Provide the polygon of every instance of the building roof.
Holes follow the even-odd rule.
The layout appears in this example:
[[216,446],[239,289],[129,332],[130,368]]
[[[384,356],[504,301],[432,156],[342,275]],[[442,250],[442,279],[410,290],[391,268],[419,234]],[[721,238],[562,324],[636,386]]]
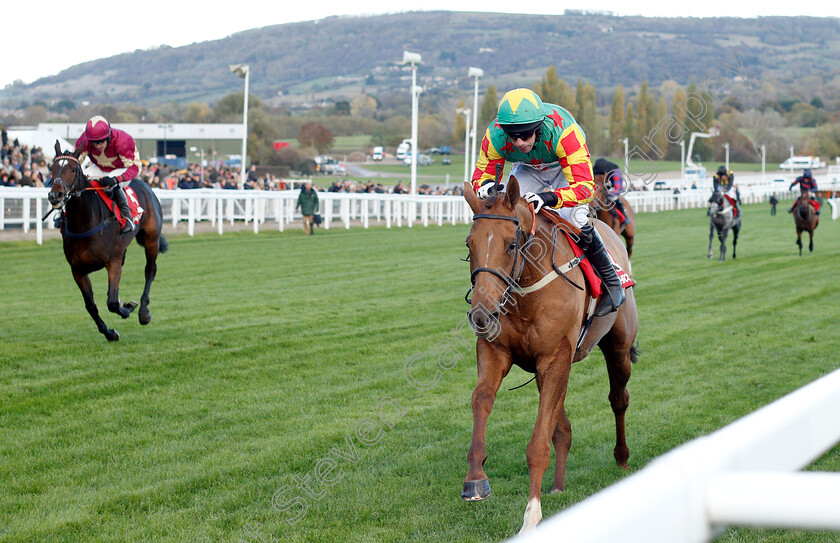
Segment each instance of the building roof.
[[[112,127],[125,131],[137,140],[241,140],[244,133],[244,128],[242,124],[217,123],[211,124],[189,123],[113,123]],[[39,123],[38,132],[43,132],[70,140],[75,140],[82,134],[85,128],[85,123]]]

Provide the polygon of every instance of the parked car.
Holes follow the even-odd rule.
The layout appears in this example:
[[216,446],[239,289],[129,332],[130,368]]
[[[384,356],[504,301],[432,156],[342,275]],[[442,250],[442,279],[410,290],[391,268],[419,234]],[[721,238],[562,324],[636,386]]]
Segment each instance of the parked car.
[[338,175],[346,175],[346,171],[345,167],[332,157],[324,156],[316,156],[314,160],[317,165],[317,170],[321,173],[331,175],[335,174]]
[[794,156],[787,159],[779,165],[779,169],[791,169],[795,170],[824,168],[827,165],[821,161],[819,157],[807,156]]
[[[420,154],[418,157],[418,166],[424,166],[433,164],[434,160],[428,155],[424,154]],[[408,154],[403,161],[403,165],[410,166],[412,162],[412,156],[414,155]]]

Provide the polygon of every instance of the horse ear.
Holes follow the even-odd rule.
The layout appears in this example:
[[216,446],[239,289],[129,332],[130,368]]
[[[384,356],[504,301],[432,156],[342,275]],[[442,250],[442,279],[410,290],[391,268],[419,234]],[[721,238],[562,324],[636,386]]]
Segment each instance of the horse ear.
[[56,140],[55,147],[54,146],[55,154],[57,157],[60,153],[61,155],[61,148],[59,140]]
[[469,206],[470,206],[474,213],[479,213],[479,203],[478,198],[475,192],[471,183],[465,180],[464,187],[464,196]]
[[518,181],[515,176],[511,175],[508,180],[506,191],[506,197],[507,201],[511,208],[511,209],[515,208],[517,203],[520,198],[520,189]]

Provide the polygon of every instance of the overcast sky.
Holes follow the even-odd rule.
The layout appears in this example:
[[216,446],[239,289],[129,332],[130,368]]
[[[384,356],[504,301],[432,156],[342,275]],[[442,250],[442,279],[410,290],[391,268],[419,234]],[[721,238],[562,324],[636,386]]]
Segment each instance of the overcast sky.
[[[335,15],[373,15],[418,10],[445,10],[451,8],[452,0],[427,0],[415,3],[400,3],[393,0],[357,0],[353,2],[266,2],[262,0],[240,0],[226,3],[223,9],[217,2],[181,2],[177,0],[162,1],[77,3],[42,0],[30,3],[18,0],[4,3],[2,10],[3,29],[0,33],[3,53],[0,63],[0,89],[18,79],[28,83],[83,62],[141,49],[153,48],[164,44],[174,47],[223,38],[236,32],[276,24],[320,19]],[[620,15],[683,17],[752,17],[778,15],[793,16],[840,17],[840,2],[768,2],[761,4],[762,12],[758,12],[755,3],[714,0],[692,3],[655,0],[592,0],[575,6],[570,3],[547,3],[532,4],[535,13],[560,14],[567,8],[578,7],[593,10],[608,10]],[[505,0],[460,0],[459,11],[507,12],[521,5]],[[702,4],[703,13],[698,11],[697,4]]]

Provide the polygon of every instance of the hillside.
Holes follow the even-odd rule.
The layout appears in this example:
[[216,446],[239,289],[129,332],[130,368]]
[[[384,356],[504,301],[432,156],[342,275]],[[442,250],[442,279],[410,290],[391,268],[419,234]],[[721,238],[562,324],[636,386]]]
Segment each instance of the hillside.
[[332,17],[317,21],[270,26],[235,34],[226,38],[175,48],[164,46],[80,64],[28,85],[18,84],[0,90],[0,102],[13,103],[53,102],[58,100],[149,103],[202,101],[211,103],[229,93],[242,91],[241,80],[229,72],[228,64],[247,63],[251,68],[250,91],[265,101],[275,103],[318,99],[349,99],[363,89],[380,98],[405,87],[404,73],[399,67],[403,49],[423,54],[420,76],[427,93],[445,92],[452,86],[469,89],[468,65],[485,69],[485,83],[503,86],[508,82],[522,84],[537,80],[549,65],[555,65],[560,76],[570,82],[580,78],[602,89],[621,84],[631,88],[646,80],[654,86],[670,79],[684,86],[740,58],[746,77],[770,83],[791,95],[796,93],[796,82],[808,77],[807,93],[821,93],[824,100],[840,100],[840,89],[834,80],[840,73],[840,20],[834,18],[779,17],[739,18],[653,18],[571,13],[555,16],[460,13],[435,11],[363,17]]

